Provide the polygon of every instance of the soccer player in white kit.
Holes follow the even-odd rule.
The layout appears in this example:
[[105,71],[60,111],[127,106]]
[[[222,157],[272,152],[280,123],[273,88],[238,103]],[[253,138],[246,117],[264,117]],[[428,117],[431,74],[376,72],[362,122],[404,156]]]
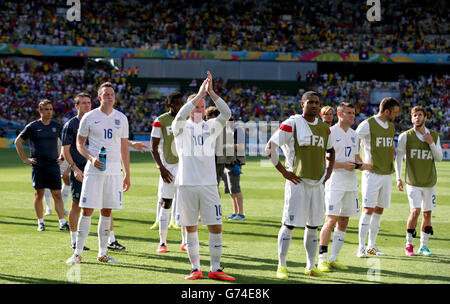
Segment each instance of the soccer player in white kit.
[[[343,102],[338,105],[337,109],[338,123],[331,127],[330,130],[335,140],[334,147],[336,155],[332,175],[325,185],[325,192],[326,216],[325,223],[321,230],[320,236],[319,259],[318,268],[322,271],[327,272],[334,268],[344,270],[349,269],[337,260],[338,255],[345,239],[345,235],[350,216],[358,216],[360,211],[360,204],[358,200],[358,185],[356,169],[363,170],[371,170],[370,164],[363,163],[359,155],[359,141],[356,133],[351,127],[355,120],[355,110],[353,105],[347,102]],[[327,254],[331,233],[336,224],[337,224],[333,234],[333,243],[329,262],[327,259]]]
[[[363,211],[360,218],[359,225],[359,245],[357,256],[361,258],[367,256],[367,254],[380,256],[387,255],[375,246],[376,240],[380,226],[383,210],[390,207],[391,194],[392,188],[392,174],[394,171],[394,154],[395,150],[394,141],[395,131],[394,120],[398,115],[400,107],[398,102],[395,98],[387,97],[380,102],[379,113],[363,121],[358,127],[356,131],[361,142],[364,147],[364,158],[366,163],[370,163],[372,167],[371,171],[366,170],[362,173],[361,182],[363,205]],[[368,235],[367,251],[365,247],[367,235]]]
[[411,129],[400,134],[398,141],[395,164],[397,183],[397,187],[399,191],[404,191],[404,185],[401,176],[403,159],[406,155],[406,168],[405,172],[406,180],[406,190],[410,207],[410,215],[407,221],[406,244],[404,251],[407,256],[414,256],[413,241],[416,235],[416,227],[421,210],[423,217],[421,226],[420,247],[416,254],[433,255],[427,246],[428,241],[433,232],[431,221],[431,214],[436,208],[436,190],[437,174],[435,166],[435,161],[442,161],[443,155],[440,144],[439,133],[433,130],[430,130],[425,127],[427,116],[425,109],[420,106],[416,106],[411,111],[411,119],[414,127]]
[[[175,221],[176,213],[176,195],[175,179],[178,169],[178,158],[175,146],[172,128],[172,123],[176,115],[184,104],[184,100],[183,95],[179,92],[173,92],[167,96],[167,105],[170,110],[156,118],[153,124],[151,135],[151,153],[160,172],[158,191],[158,198],[157,219],[160,237],[160,243],[156,252],[159,253],[167,253],[167,237],[169,225],[170,209],[172,205],[172,220]],[[185,236],[185,229],[181,226],[182,241],[180,247],[180,251],[186,251]]]
[[[97,261],[108,263],[117,263],[117,261],[107,255],[107,245],[110,227],[112,209],[122,209],[123,194],[130,186],[129,144],[128,139],[129,126],[127,117],[122,113],[114,109],[115,97],[113,86],[109,81],[101,85],[98,90],[98,97],[100,101],[100,106],[84,115],[80,122],[77,138],[77,149],[88,161],[84,170],[84,175],[79,206],[82,208],[82,214],[79,219],[76,246],[73,256],[66,261],[67,264],[80,263],[85,242],[90,230],[91,218],[94,209],[100,209],[100,217],[98,225],[99,250]],[[107,157],[106,164],[101,161],[98,156],[102,146],[106,148]],[[89,149],[85,146],[87,138],[89,138]],[[122,164],[124,172],[124,176],[122,172]]]
[[[178,206],[180,217],[180,224],[186,227],[187,251],[192,267],[192,272],[184,279],[191,280],[201,279],[203,275],[200,266],[199,242],[198,233],[198,217],[200,212],[202,224],[208,226],[209,233],[210,267],[209,278],[234,282],[235,278],[225,273],[220,268],[220,263],[222,252],[222,212],[216,177],[215,164],[215,151],[216,139],[221,133],[226,123],[231,116],[231,110],[227,105],[213,90],[212,76],[208,71],[208,77],[203,82],[197,94],[189,96],[186,104],[181,108],[172,124],[172,128],[175,139],[176,147],[179,159],[178,172],[175,178],[177,189]],[[204,96],[206,91],[221,113],[217,118],[204,121],[205,113],[205,103]]]
[[[304,246],[306,253],[306,261],[305,274],[311,276],[326,276],[315,265],[318,244],[318,227],[322,225],[325,206],[324,191],[324,183],[330,178],[333,168],[335,157],[335,152],[333,148],[334,140],[328,125],[320,120],[317,116],[320,108],[320,100],[318,94],[312,90],[302,94],[301,104],[303,109],[303,115],[295,115],[284,121],[270,139],[266,147],[266,154],[270,156],[272,163],[286,180],[284,195],[284,207],[281,227],[278,236],[278,259],[277,278],[288,279],[288,273],[286,261],[289,248],[292,238],[292,233],[295,227],[305,227],[304,234]],[[279,160],[277,148],[281,147],[286,157],[286,163],[285,167]],[[328,163],[324,162],[327,156]]]

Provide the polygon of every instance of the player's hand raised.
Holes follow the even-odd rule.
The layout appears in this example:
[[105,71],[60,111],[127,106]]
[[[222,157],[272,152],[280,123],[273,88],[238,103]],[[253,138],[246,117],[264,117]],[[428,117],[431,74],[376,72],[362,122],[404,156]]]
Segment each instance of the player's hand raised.
[[432,137],[430,133],[427,133],[423,135],[423,137],[425,141],[426,142],[430,145],[434,143],[433,137]]

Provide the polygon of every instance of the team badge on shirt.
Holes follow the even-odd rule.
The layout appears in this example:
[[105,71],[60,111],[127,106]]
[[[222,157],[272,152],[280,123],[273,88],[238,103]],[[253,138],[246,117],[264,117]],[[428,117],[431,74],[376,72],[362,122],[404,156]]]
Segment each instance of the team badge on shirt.
[[351,137],[352,142],[353,142],[355,145],[356,141],[354,137]]
[[118,126],[120,126],[120,120],[116,119],[115,121],[115,125]]

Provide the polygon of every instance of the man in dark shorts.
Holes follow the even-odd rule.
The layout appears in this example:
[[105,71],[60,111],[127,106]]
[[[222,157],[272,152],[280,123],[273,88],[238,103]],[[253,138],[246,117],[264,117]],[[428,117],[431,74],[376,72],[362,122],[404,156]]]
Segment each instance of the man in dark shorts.
[[[55,203],[55,207],[59,220],[59,227],[61,231],[68,231],[69,227],[64,216],[64,210],[61,193],[61,176],[58,161],[60,162],[58,150],[58,139],[61,134],[61,124],[52,118],[53,114],[53,106],[49,100],[45,99],[39,103],[39,113],[41,118],[30,123],[25,127],[15,140],[15,144],[18,155],[25,164],[32,166],[32,183],[35,190],[34,199],[34,205],[38,221],[38,231],[45,231],[45,226],[43,216],[43,206],[42,201],[46,187],[50,189]],[[26,157],[23,147],[23,143],[29,139],[30,153],[30,158]]]

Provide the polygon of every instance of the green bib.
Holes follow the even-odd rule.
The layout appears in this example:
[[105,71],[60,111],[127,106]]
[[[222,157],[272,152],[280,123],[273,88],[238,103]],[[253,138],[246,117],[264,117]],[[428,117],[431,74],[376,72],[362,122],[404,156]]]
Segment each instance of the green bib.
[[172,151],[172,145],[175,151],[174,137],[172,131],[172,123],[175,117],[171,116],[168,112],[158,117],[158,121],[160,122],[163,136],[163,153],[165,161],[169,164],[173,164],[178,163],[178,158]]
[[293,172],[301,178],[306,178],[314,180],[320,180],[325,170],[325,155],[330,131],[328,125],[319,120],[316,125],[309,125],[310,128],[313,134],[310,138],[310,145],[306,146],[299,146],[297,139],[297,132],[294,126],[294,144],[295,154],[293,164]]
[[[433,187],[437,181],[437,177],[434,159],[428,143],[422,141],[418,138],[413,128],[405,132],[407,137],[406,148],[406,168],[405,172],[406,178],[406,183],[413,186],[422,187]],[[438,133],[431,129],[430,133],[435,143],[437,142],[438,137]]]
[[371,144],[371,162],[373,170],[376,174],[385,175],[391,174],[394,172],[393,151],[395,128],[393,123],[389,121],[389,126],[386,130],[381,126],[378,123],[375,119],[375,116],[367,119],[369,124],[370,130]]

